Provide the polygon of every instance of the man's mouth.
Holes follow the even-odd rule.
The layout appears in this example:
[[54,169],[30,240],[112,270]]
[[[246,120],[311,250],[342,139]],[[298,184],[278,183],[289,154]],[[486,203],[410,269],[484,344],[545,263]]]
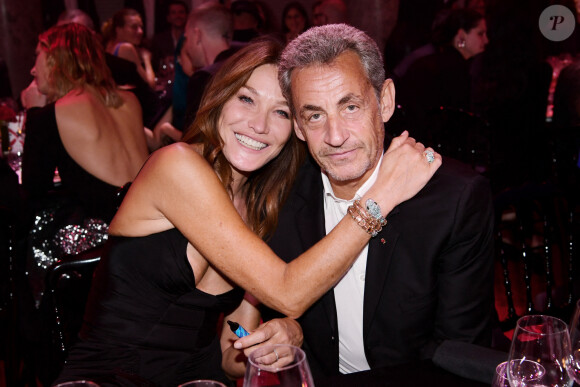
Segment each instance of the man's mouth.
[[257,141],[247,136],[236,133],[235,132],[235,136],[239,143],[240,143],[246,147],[247,147],[254,150],[259,150],[263,149],[268,146],[267,144]]

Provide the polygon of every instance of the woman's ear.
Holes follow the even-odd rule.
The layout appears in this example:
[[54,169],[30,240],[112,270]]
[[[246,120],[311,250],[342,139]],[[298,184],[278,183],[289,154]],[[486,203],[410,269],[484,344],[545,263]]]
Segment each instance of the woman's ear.
[[458,46],[462,47],[462,45],[465,45],[465,41],[466,39],[467,33],[464,29],[460,28],[457,33],[454,40],[454,43],[456,47]]
[[383,122],[387,122],[391,117],[395,109],[395,90],[393,81],[390,79],[386,79],[383,84],[382,91],[381,89],[380,103],[381,115]]

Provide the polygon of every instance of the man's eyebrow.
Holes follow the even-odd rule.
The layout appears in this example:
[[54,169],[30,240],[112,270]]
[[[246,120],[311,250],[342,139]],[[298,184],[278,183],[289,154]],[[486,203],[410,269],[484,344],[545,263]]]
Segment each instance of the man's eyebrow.
[[308,111],[322,111],[324,110],[320,107],[315,105],[310,105],[309,104],[302,106],[300,109],[300,113],[302,113]]
[[348,93],[348,94],[340,99],[338,103],[338,106],[343,105],[351,101],[356,100],[363,100],[359,96],[353,93]]

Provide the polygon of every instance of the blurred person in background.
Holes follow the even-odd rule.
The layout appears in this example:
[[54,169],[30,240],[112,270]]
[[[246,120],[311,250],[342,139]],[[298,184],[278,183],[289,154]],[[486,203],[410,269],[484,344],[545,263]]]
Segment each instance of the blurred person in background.
[[248,42],[261,35],[262,28],[264,25],[264,16],[259,4],[250,0],[237,0],[232,2],[230,7],[233,17],[233,31],[232,40],[240,42]]
[[169,25],[168,29],[154,35],[151,44],[152,58],[152,62],[155,72],[159,74],[160,66],[173,64],[176,56],[176,51],[179,41],[183,35],[189,12],[189,8],[185,2],[181,0],[171,0],[168,5],[166,19]]
[[138,12],[129,8],[124,8],[115,13],[112,18],[105,22],[102,27],[102,32],[106,51],[121,58],[127,59],[135,64],[140,75],[153,89],[156,84],[155,75],[152,64],[152,56],[149,50],[141,46],[144,32],[142,19]]
[[314,3],[313,8],[313,26],[319,26],[327,24],[347,23],[347,7],[343,0],[322,0]]
[[309,28],[309,19],[305,7],[299,2],[295,1],[287,4],[284,8],[282,14],[282,32],[284,35],[285,42],[287,43]]
[[446,12],[446,16],[439,27],[433,30],[432,41],[435,47],[435,52],[430,55],[423,56],[412,63],[399,82],[397,100],[405,110],[413,125],[418,131],[414,132],[418,139],[428,141],[423,135],[429,128],[429,116],[434,110],[441,107],[466,110],[470,110],[470,92],[471,80],[470,69],[472,58],[484,51],[488,43],[486,22],[483,16],[475,10],[463,8]]

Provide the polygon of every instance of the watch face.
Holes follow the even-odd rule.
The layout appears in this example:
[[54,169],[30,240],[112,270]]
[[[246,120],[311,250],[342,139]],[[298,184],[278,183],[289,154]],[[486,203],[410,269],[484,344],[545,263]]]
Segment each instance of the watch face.
[[377,219],[381,219],[382,217],[380,207],[375,201],[371,199],[367,199],[366,204],[366,208],[370,215],[375,218]]

